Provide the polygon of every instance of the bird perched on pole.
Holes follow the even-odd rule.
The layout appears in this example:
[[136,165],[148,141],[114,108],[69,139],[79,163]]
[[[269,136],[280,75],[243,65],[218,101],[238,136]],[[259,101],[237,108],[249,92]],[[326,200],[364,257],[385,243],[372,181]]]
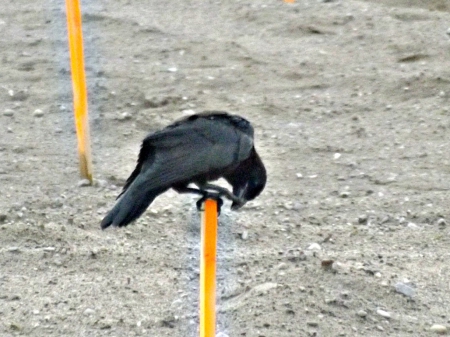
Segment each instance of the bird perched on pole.
[[[243,206],[247,201],[255,198],[261,193],[265,186],[267,177],[265,168],[254,146],[254,130],[250,122],[239,116],[220,111],[208,111],[203,113],[192,115],[177,121],[163,129],[147,136],[143,141],[136,167],[128,179],[115,205],[102,221],[101,225],[102,229],[112,226],[123,227],[140,217],[156,197],[171,188],[180,193],[194,193],[202,195],[204,200],[212,192],[217,196],[224,196],[232,200],[232,209],[237,209]],[[209,183],[223,177],[233,188],[232,193],[228,189]],[[194,188],[189,185],[194,184],[199,188]]]

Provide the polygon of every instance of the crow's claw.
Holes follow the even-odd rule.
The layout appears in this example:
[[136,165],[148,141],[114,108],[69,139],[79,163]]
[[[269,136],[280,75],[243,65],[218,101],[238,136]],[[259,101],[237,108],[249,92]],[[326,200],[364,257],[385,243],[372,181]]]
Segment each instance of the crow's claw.
[[220,215],[222,204],[223,206],[223,201],[220,195],[220,193],[206,191],[202,191],[203,196],[196,203],[197,210],[200,211],[204,210],[203,206],[204,202],[208,199],[212,199],[216,201],[217,203],[217,209],[218,215]]

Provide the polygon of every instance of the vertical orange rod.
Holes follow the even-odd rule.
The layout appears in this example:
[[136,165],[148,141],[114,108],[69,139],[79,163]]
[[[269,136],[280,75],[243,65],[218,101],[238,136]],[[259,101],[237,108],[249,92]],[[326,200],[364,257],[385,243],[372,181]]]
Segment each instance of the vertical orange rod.
[[204,210],[202,213],[202,226],[201,230],[202,244],[200,267],[200,337],[215,337],[216,314],[215,310],[216,294],[216,257],[217,235],[218,216],[217,211],[217,201],[208,198],[204,203]]
[[78,143],[78,149],[80,164],[80,172],[82,177],[89,180],[92,185],[92,171],[89,129],[87,105],[87,94],[85,74],[83,50],[83,41],[82,32],[81,13],[79,0],[66,0],[67,22],[71,69],[73,90],[74,111],[75,121]]

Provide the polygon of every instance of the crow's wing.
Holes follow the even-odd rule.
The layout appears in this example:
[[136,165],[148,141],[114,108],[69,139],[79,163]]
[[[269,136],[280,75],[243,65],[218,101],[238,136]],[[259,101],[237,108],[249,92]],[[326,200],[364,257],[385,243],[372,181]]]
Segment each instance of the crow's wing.
[[139,155],[137,167],[133,172],[124,187],[124,191],[139,177],[139,181],[145,181],[145,189],[152,189],[164,187],[168,188],[175,183],[186,182],[195,177],[203,175],[207,176],[212,172],[219,172],[239,163],[249,157],[253,144],[253,138],[235,127],[229,123],[208,118],[200,118],[179,124],[174,127],[167,128],[148,136],[144,141]]

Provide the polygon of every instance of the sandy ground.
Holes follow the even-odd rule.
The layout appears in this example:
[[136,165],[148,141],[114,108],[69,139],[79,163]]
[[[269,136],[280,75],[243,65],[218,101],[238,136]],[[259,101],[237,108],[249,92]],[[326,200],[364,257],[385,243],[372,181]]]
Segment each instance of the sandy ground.
[[198,266],[199,226],[193,197],[168,193],[160,197],[140,220],[125,229],[101,231],[98,224],[115,199],[135,163],[141,140],[145,135],[189,113],[216,108],[245,116],[255,125],[257,147],[268,169],[269,178],[265,193],[238,212],[230,212],[228,203],[221,215],[218,276],[218,331],[223,336],[269,337],[300,336],[433,336],[450,326],[450,265],[449,258],[450,118],[450,4],[447,0],[323,1],[312,0],[286,4],[281,1],[87,1],[83,2],[85,51],[96,186],[80,188],[64,10],[61,1],[2,1],[0,9],[0,336],[196,336],[198,327]]

